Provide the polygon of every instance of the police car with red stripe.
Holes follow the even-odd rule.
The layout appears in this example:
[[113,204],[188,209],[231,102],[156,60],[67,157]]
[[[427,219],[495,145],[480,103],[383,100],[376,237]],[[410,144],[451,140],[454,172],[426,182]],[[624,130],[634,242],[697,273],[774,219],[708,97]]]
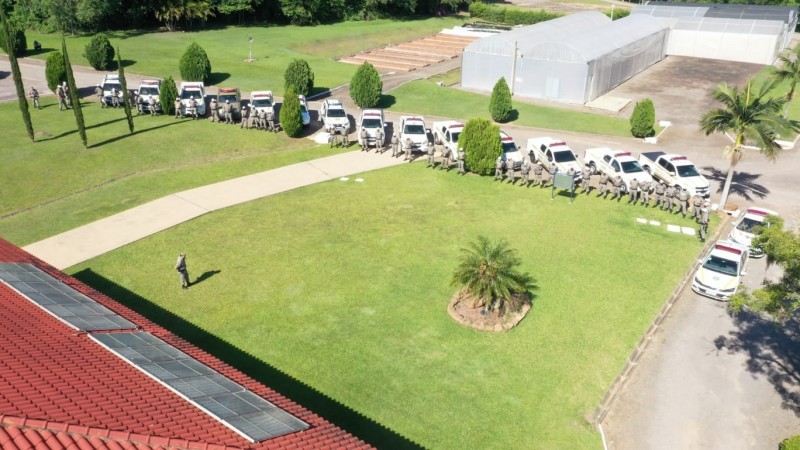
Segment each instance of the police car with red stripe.
[[778,215],[776,212],[765,208],[755,207],[750,207],[745,212],[736,223],[729,236],[729,240],[748,247],[750,256],[754,258],[759,258],[765,256],[762,249],[752,247],[752,241],[755,236],[754,228],[764,225],[766,217],[770,215]]
[[701,295],[718,300],[729,300],[736,292],[741,282],[741,277],[746,274],[745,270],[748,254],[747,247],[732,241],[723,240],[715,243],[705,257],[701,260],[701,264],[694,276],[692,284],[692,290]]

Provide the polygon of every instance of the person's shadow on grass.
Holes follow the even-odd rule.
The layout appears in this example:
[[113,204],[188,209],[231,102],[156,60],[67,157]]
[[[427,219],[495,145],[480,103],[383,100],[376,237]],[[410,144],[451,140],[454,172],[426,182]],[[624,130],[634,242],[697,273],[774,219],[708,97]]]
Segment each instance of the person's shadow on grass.
[[200,283],[212,277],[217,274],[221,273],[221,270],[210,270],[212,271],[207,271],[203,273],[193,282],[192,281],[192,285],[195,285]]

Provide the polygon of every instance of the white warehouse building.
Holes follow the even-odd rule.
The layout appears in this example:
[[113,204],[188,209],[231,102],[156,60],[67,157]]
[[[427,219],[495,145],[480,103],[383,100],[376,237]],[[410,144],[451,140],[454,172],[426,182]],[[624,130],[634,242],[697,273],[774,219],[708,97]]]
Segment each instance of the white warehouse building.
[[642,15],[627,17],[613,22],[601,12],[587,11],[478,39],[464,49],[462,61],[461,85],[466,88],[489,92],[500,77],[505,77],[514,95],[550,99],[572,103],[586,103],[600,96],[665,57],[669,28],[665,21]]

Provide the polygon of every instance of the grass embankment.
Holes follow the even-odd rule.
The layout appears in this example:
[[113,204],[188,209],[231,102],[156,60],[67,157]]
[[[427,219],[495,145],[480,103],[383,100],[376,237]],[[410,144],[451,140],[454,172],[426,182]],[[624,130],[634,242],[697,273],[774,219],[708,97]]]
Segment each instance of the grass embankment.
[[[96,273],[119,285],[99,284],[110,294],[270,385],[289,377],[300,382],[281,383],[285,394],[314,403],[306,405],[383,448],[403,448],[402,444],[373,424],[370,419],[427,448],[534,449],[597,449],[601,438],[583,420],[597,405],[636,343],[700,249],[697,239],[635,222],[637,216],[690,226],[690,222],[657,210],[581,196],[572,204],[562,195],[551,201],[548,191],[493,182],[487,178],[428,170],[420,163],[365,173],[363,183],[335,181],[318,184],[212,213],[69,269],[85,280],[97,281]],[[460,250],[479,234],[507,239],[520,254],[524,270],[536,277],[534,308],[518,328],[503,334],[486,334],[459,327],[447,316],[446,305],[455,288],[449,282]],[[172,267],[179,251],[187,252],[191,277],[204,280],[184,292]],[[330,403],[306,394],[313,389],[369,418],[355,419]]]
[[[193,32],[113,32],[108,35],[113,46],[120,48],[127,72],[153,76],[161,78],[168,76],[179,79],[178,61],[190,42],[197,42],[207,52],[212,68],[211,85],[239,88],[248,91],[270,89],[277,95],[283,95],[284,86],[283,73],[292,60],[300,58],[307,60],[315,74],[315,93],[350,82],[357,66],[336,62],[332,58],[436,33],[445,28],[463,24],[464,18],[449,17],[417,20],[383,20],[348,22],[310,27],[282,26],[229,27]],[[67,37],[67,44],[73,65],[89,65],[82,53],[91,36]],[[28,31],[27,42],[39,41],[45,50],[61,49],[61,36],[53,34],[45,35]],[[253,37],[252,54],[257,61],[249,63],[244,61],[249,56],[248,37]],[[48,52],[41,52],[33,57],[45,59]],[[98,83],[103,74],[98,72]]]
[[16,102],[0,104],[0,129],[6,130],[0,152],[0,218],[0,235],[21,246],[178,191],[339,152],[305,139],[291,139],[282,133],[276,134],[211,123],[206,120],[175,119],[171,117],[135,117],[136,133],[130,136],[122,109],[102,109],[95,103],[84,103],[84,112],[90,149],[84,149],[75,130],[75,123],[72,111],[59,112],[52,98],[43,98],[44,110],[31,110],[37,142],[31,144],[24,130]]
[[[384,95],[383,106],[395,111],[462,119],[477,118],[491,119],[488,108],[490,96],[437,85],[438,80],[448,85],[453,83],[456,76],[459,72],[455,71],[440,77],[408,83]],[[510,122],[516,125],[626,137],[630,136],[630,125],[628,120],[603,115],[578,112],[571,110],[519,102],[514,102],[513,106],[518,114],[516,119]]]

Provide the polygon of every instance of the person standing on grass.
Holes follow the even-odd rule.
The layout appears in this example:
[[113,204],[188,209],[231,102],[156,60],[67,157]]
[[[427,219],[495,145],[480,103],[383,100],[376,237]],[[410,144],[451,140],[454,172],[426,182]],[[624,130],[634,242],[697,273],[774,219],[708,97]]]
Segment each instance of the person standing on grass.
[[533,166],[534,179],[535,185],[538,185],[541,189],[543,186],[543,175],[544,167],[541,161],[537,159]]
[[604,172],[600,172],[599,185],[599,192],[597,197],[602,197],[606,200],[608,193],[608,183],[609,179],[608,174]]
[[176,263],[175,270],[180,274],[181,287],[187,290],[190,284],[189,279],[189,275],[187,266],[186,261],[186,257],[185,253],[180,253]]
[[700,210],[698,222],[699,222],[699,232],[701,241],[705,242],[706,238],[709,219],[709,212],[710,202],[706,201]]
[[529,186],[530,182],[529,176],[531,168],[527,158],[523,157],[521,168],[521,182],[520,186],[525,186],[526,188]]
[[458,156],[458,173],[462,175],[466,173],[465,160],[465,152],[463,148],[459,148],[457,158]]
[[31,87],[30,93],[30,97],[32,98],[33,103],[33,107],[37,109],[41,109],[40,102],[40,98],[38,90],[34,87]]
[[399,154],[399,139],[398,134],[396,131],[392,136],[391,143],[392,153],[392,157],[397,157]]

